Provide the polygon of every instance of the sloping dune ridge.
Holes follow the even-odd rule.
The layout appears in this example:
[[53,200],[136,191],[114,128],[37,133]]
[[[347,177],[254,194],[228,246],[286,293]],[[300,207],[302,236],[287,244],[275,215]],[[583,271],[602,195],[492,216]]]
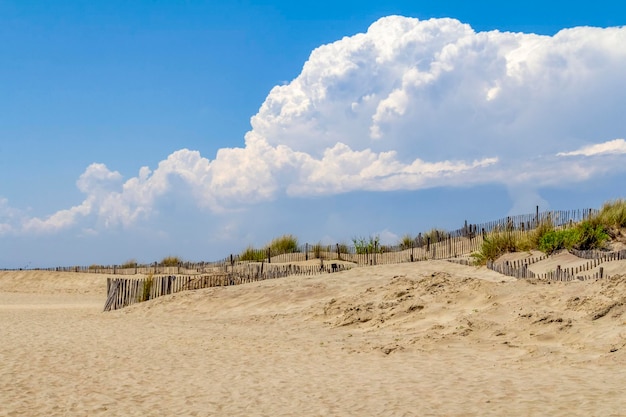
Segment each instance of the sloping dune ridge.
[[[345,272],[309,277],[290,277],[241,285],[177,293],[104,314],[106,275],[28,271],[0,272],[0,416],[384,416],[483,416],[487,415],[614,416],[626,415],[626,274],[598,280],[563,282],[512,279],[489,270],[439,261],[357,268]],[[626,261],[619,261],[612,270],[626,270]]]

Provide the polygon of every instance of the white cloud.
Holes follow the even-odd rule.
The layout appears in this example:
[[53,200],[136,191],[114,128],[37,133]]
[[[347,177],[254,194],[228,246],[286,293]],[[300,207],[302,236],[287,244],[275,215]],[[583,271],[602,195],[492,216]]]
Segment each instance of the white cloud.
[[7,198],[0,198],[0,236],[8,234],[13,231],[15,222],[15,218],[19,216],[19,211],[9,206]]
[[69,209],[61,210],[43,220],[38,218],[33,218],[25,220],[22,225],[22,230],[26,232],[35,233],[49,233],[58,231],[74,225],[78,221],[80,217],[88,215],[91,211],[91,203],[87,200],[82,203]]
[[295,79],[272,89],[256,115],[251,118],[252,130],[245,135],[245,147],[220,149],[212,160],[186,148],[175,152],[153,170],[143,166],[137,175],[124,181],[121,174],[110,170],[103,164],[91,164],[79,179],[76,186],[87,196],[81,204],[42,219],[0,221],[0,230],[57,230],[75,225],[81,218],[96,218],[90,228],[127,226],[158,213],[160,201],[182,197],[212,212],[224,212],[282,197],[326,195],[357,191],[415,190],[434,187],[498,183],[525,188],[583,181],[611,170],[624,171],[626,162],[572,164],[554,156],[626,154],[623,138],[571,152],[558,152],[565,147],[579,147],[585,137],[616,137],[626,131],[626,123],[621,113],[626,90],[623,75],[626,71],[626,28],[576,28],[564,30],[551,37],[520,33],[478,32],[454,19],[421,20],[391,15],[372,24],[367,31],[315,49]]
[[85,193],[107,193],[118,184],[122,179],[122,175],[118,172],[111,172],[103,163],[92,163],[79,178],[77,182],[77,186],[79,190]]
[[614,154],[612,155],[626,154],[626,141],[623,139],[617,139],[609,141],[603,143],[585,146],[575,151],[567,152],[561,152],[557,153],[557,156],[584,156],[607,155]]

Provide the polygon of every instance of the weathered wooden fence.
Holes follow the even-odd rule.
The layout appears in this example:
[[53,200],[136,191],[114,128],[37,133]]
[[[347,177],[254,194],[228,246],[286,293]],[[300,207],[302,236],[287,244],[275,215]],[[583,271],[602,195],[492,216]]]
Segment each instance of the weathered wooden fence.
[[[626,259],[626,250],[608,252],[604,252],[592,250],[588,251],[572,250],[573,254],[583,259],[588,259],[589,261],[582,265],[576,268],[562,268],[558,265],[557,269],[539,277],[545,279],[559,281],[587,280],[607,278],[610,277],[604,273],[604,269],[601,265],[606,262],[621,260]],[[584,273],[595,269],[598,268],[596,272],[586,274]]]
[[116,310],[136,303],[187,290],[192,290],[213,287],[238,285],[246,283],[295,275],[312,275],[338,272],[350,269],[350,264],[332,263],[316,265],[294,265],[268,266],[263,264],[257,265],[245,265],[232,272],[207,275],[197,275],[177,276],[173,275],[151,276],[142,279],[132,278],[107,278],[107,299],[104,307],[104,311]]
[[626,259],[626,250],[606,252],[594,250],[585,251],[579,250],[570,250],[571,253],[582,259],[588,259],[589,261],[576,267],[564,268],[557,265],[556,269],[543,274],[536,274],[528,269],[529,265],[548,258],[544,255],[527,259],[509,262],[500,263],[488,262],[486,266],[490,269],[508,276],[519,278],[536,278],[544,280],[559,281],[567,281],[597,279],[605,278],[609,275],[605,275],[602,266],[596,272],[588,274],[583,273],[593,270],[605,262],[620,260]]
[[528,278],[535,278],[536,274],[528,268],[531,264],[538,262],[547,258],[546,254],[538,257],[533,257],[525,259],[513,261],[506,261],[502,263],[496,263],[492,261],[487,261],[487,268],[504,275],[514,277],[519,279]]

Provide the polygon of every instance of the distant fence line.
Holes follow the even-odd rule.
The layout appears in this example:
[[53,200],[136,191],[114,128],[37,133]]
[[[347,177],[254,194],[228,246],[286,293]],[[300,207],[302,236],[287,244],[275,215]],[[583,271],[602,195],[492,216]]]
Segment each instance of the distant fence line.
[[425,233],[420,233],[409,243],[394,245],[381,245],[376,242],[367,246],[340,244],[329,245],[307,244],[301,245],[291,253],[276,254],[267,248],[253,251],[252,259],[243,259],[240,254],[231,255],[224,259],[213,262],[182,262],[177,265],[165,265],[155,262],[151,264],[99,265],[48,268],[42,270],[69,272],[99,273],[111,275],[158,274],[202,274],[226,271],[243,262],[258,261],[269,263],[282,263],[306,261],[315,259],[348,261],[360,265],[371,265],[407,262],[431,259],[443,259],[461,257],[480,250],[485,235],[495,231],[508,231],[512,233],[522,233],[536,228],[538,224],[549,219],[556,227],[569,225],[586,219],[598,213],[598,209],[585,209],[539,212],[537,207],[535,214],[516,215],[478,224],[470,224],[466,221],[463,227],[452,231],[446,231],[434,229]]

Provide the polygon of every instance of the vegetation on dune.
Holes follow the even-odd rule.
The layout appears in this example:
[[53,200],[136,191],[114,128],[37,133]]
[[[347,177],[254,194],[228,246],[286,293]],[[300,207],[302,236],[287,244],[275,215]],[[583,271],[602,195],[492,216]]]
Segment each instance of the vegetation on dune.
[[370,236],[369,238],[359,237],[355,237],[352,239],[356,254],[360,254],[373,253],[377,252],[381,249],[380,244],[380,238],[377,234],[376,236]]
[[137,264],[137,263],[136,259],[130,259],[126,261],[121,265],[121,268],[135,268]]
[[350,253],[350,250],[347,244],[343,243],[342,243],[338,245],[338,250],[340,254],[346,254]]
[[626,200],[621,199],[606,203],[598,213],[590,218],[571,226],[564,226],[556,227],[549,218],[541,222],[536,229],[528,231],[494,231],[485,236],[483,244],[480,250],[472,255],[476,264],[484,264],[488,261],[493,261],[502,255],[509,252],[532,250],[533,249],[539,250],[549,255],[559,250],[566,249],[576,249],[581,250],[602,249],[610,239],[620,233],[620,229],[626,227]]
[[177,266],[183,263],[182,259],[176,256],[167,256],[161,260],[160,265],[168,267]]
[[399,243],[400,248],[403,250],[408,249],[414,246],[414,242],[415,242],[414,238],[409,234],[405,234],[401,239]]
[[487,263],[487,261],[493,261],[505,253],[517,251],[518,246],[516,237],[513,233],[506,231],[508,232],[493,232],[486,236],[485,237],[480,251],[472,254],[475,264],[479,265],[483,265]]
[[429,238],[431,244],[437,243],[441,241],[446,239],[448,235],[448,232],[442,229],[441,229],[434,228],[422,235],[423,243],[427,243]]
[[[484,236],[484,240],[480,250],[472,255],[475,263],[480,265],[495,260],[502,255],[509,252],[539,250],[547,254],[563,249],[578,249],[583,250],[603,248],[608,240],[620,234],[620,230],[626,227],[626,199],[619,199],[605,203],[598,213],[584,221],[574,224],[556,226],[550,217],[544,219],[532,230],[514,230],[512,227],[493,231]],[[368,254],[392,251],[398,249],[403,250],[424,245],[428,242],[435,244],[448,238],[448,232],[436,227],[415,238],[408,234],[403,235],[396,247],[380,245],[380,236],[358,237],[351,238],[355,254]],[[299,251],[298,239],[290,233],[274,239],[262,249],[256,249],[249,245],[239,256],[241,261],[263,261],[268,255],[273,256]],[[326,253],[337,252],[334,247],[318,243],[308,247],[314,258],[323,258]],[[338,249],[339,254],[351,252],[347,244],[341,244]]]
[[542,235],[539,241],[538,249],[549,255],[557,250],[566,249],[578,249],[583,250],[600,249],[609,238],[604,226],[601,224],[597,224],[592,220],[587,220],[572,228],[560,230],[551,230]]
[[239,256],[239,260],[244,261],[257,262],[261,262],[265,260],[266,256],[266,251],[262,249],[256,249],[252,246],[248,246]]
[[626,199],[618,199],[604,203],[603,207],[595,218],[597,222],[605,227],[609,231],[613,232],[618,229],[626,228]]
[[[520,230],[508,227],[487,233],[479,251],[471,255],[476,264],[484,264],[497,258],[508,252],[539,250],[547,254],[563,249],[577,249],[584,250],[604,248],[609,240],[614,239],[626,240],[626,198],[605,202],[597,213],[583,221],[575,224],[555,225],[550,217],[545,218],[532,230]],[[315,258],[321,259],[329,254],[337,253],[340,259],[342,254],[355,253],[361,255],[424,247],[429,242],[435,244],[443,241],[449,237],[449,233],[443,229],[433,228],[428,231],[415,237],[410,234],[403,235],[395,246],[382,246],[378,235],[352,237],[352,248],[348,244],[324,245],[321,242],[308,246],[308,252]],[[273,239],[261,249],[249,246],[239,254],[238,260],[261,262],[272,256],[300,252],[298,238],[291,234],[286,234]],[[176,256],[169,256],[161,259],[160,266],[178,266],[184,261]],[[129,259],[121,265],[121,268],[134,268],[138,265],[136,259]],[[96,270],[103,267],[99,265],[90,265],[89,270]]]
[[290,234],[287,234],[273,239],[268,246],[269,246],[272,255],[277,255],[298,252],[299,250],[298,243],[298,239],[294,236]]
[[322,242],[315,243],[317,244],[312,245],[311,250],[313,253],[313,257],[317,259],[321,259],[323,258],[323,254],[329,250],[328,246],[325,246],[320,243]]
[[298,239],[294,236],[290,234],[288,234],[275,238],[263,248],[257,249],[250,245],[239,255],[239,260],[244,261],[248,261],[261,262],[267,258],[269,252],[270,256],[274,256],[279,255],[299,252],[299,248]]
[[151,272],[146,278],[143,283],[142,293],[141,293],[140,297],[141,297],[139,301],[146,301],[150,299],[150,295],[151,289],[153,282],[153,275]]

